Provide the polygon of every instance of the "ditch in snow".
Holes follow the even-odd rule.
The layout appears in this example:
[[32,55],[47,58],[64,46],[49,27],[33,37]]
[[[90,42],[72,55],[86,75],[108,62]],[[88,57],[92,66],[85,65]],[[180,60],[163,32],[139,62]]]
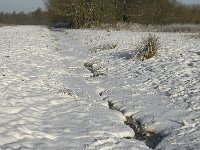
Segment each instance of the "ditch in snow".
[[[133,118],[133,116],[129,116],[131,117],[126,117],[126,121],[124,121],[124,124],[130,126],[128,127],[132,128],[135,133],[135,135],[134,139],[138,139],[137,140],[145,142],[146,145],[150,148],[155,149],[156,147],[162,140],[166,135],[160,134],[161,133],[156,133],[152,131],[147,130],[141,125],[139,121]],[[122,113],[123,114],[121,111],[114,107],[112,103],[109,101],[108,100],[109,109],[118,111]],[[127,137],[125,138],[130,139],[131,139],[133,138]]]
[[[135,136],[134,139],[145,142],[146,145],[150,148],[155,149],[158,144],[162,141],[163,137],[167,136],[159,133],[156,133],[152,131],[147,130],[141,125],[139,121],[133,118],[133,116],[129,116],[131,117],[126,117],[126,121],[124,121],[124,124],[129,126],[135,132]],[[92,63],[85,63],[84,66],[86,68],[94,75],[91,77],[98,77],[101,74],[99,74],[96,76],[95,75],[96,71],[97,72],[94,68]],[[118,111],[122,113],[123,115],[123,112],[122,112],[113,106],[113,105],[109,100],[108,103],[109,109]],[[124,137],[127,139],[133,139],[130,137]],[[98,95],[102,96],[103,92]],[[104,100],[107,98],[102,99]]]

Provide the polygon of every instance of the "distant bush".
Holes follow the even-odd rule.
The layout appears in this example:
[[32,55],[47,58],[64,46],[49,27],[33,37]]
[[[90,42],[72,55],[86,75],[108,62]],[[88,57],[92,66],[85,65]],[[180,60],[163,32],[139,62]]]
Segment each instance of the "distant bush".
[[40,9],[42,8],[38,8],[38,9],[32,12],[26,13],[22,11],[23,12],[18,12],[16,13],[15,11],[11,13],[0,12],[0,25],[1,27],[1,23],[7,26],[10,25],[48,25],[49,23],[49,15],[47,11],[45,10]]
[[149,59],[156,55],[158,51],[159,47],[159,44],[158,37],[157,37],[154,35],[149,34],[149,36],[147,38],[143,39],[141,44],[137,50],[136,50],[133,58],[135,59],[136,58],[142,61],[146,60],[144,59]]

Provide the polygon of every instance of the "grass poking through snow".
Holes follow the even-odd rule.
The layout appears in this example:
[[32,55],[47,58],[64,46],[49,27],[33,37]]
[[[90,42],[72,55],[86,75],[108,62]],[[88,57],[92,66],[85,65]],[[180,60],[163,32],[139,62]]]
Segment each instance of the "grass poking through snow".
[[158,39],[160,39],[154,35],[149,34],[149,36],[147,38],[143,39],[141,44],[138,49],[137,48],[135,55],[134,53],[134,58],[136,57],[138,59],[142,61],[146,60],[144,59],[149,59],[155,56],[157,53],[159,49],[159,43]]

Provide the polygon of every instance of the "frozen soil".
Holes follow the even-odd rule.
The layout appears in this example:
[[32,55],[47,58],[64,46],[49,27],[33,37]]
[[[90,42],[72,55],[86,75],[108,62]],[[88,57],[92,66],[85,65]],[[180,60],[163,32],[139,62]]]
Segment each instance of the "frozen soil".
[[143,62],[131,60],[133,50],[134,50],[143,37],[149,34],[124,31],[117,32],[113,32],[89,30],[69,30],[61,32],[54,32],[50,31],[44,27],[24,26],[18,26],[16,27],[4,27],[0,28],[0,101],[0,149],[5,150],[38,149],[36,150],[75,149],[100,149],[104,150],[109,149],[131,149],[135,150],[158,149],[200,149],[200,135],[199,72],[199,55],[200,43],[198,39],[193,39],[191,34],[165,33],[156,33],[160,38],[161,48],[157,56],[149,60]]

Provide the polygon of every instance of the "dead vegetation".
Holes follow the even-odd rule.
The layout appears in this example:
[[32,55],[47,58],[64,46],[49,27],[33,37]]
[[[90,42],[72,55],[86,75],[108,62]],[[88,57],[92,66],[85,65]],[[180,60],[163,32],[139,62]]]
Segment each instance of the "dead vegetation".
[[89,50],[93,53],[96,53],[100,51],[106,50],[115,49],[117,46],[117,44],[113,43],[109,43],[107,44],[103,44],[95,47]]
[[133,56],[134,60],[136,58],[142,61],[146,60],[144,59],[149,59],[155,56],[157,53],[159,49],[159,43],[158,39],[160,39],[154,35],[149,34],[149,36],[147,38],[143,39],[139,47],[140,48],[137,48]]
[[59,89],[59,93],[64,94],[66,94],[70,96],[74,96],[75,94],[71,89],[63,88],[64,89]]
[[90,77],[97,77],[105,75],[106,74],[100,71],[100,67],[96,64],[90,63],[91,62],[86,62],[85,64],[84,62],[84,67],[88,69],[93,75]]

